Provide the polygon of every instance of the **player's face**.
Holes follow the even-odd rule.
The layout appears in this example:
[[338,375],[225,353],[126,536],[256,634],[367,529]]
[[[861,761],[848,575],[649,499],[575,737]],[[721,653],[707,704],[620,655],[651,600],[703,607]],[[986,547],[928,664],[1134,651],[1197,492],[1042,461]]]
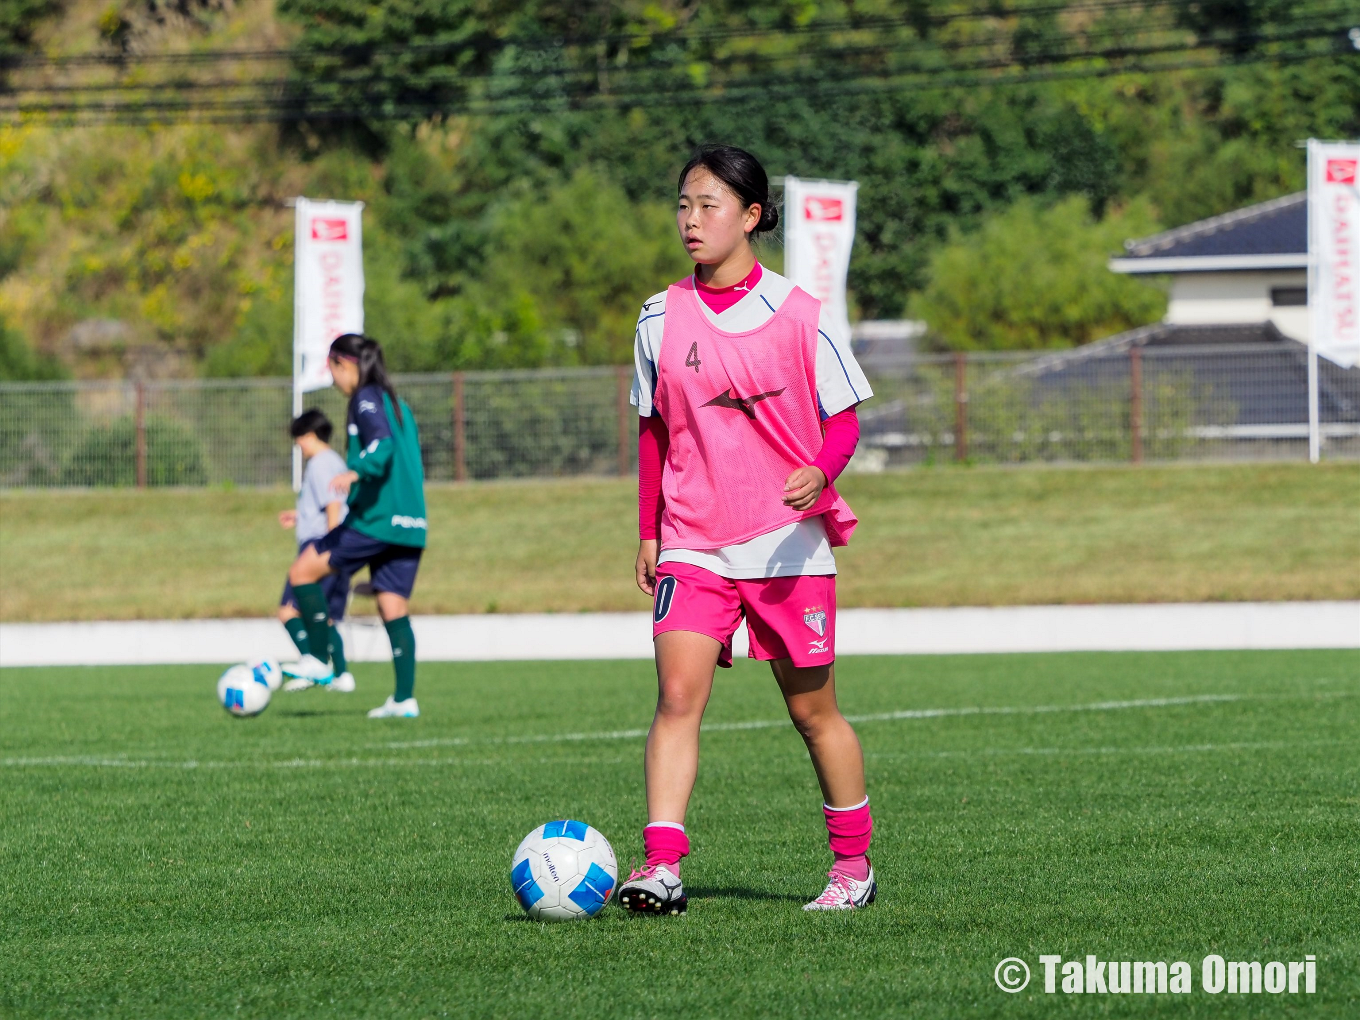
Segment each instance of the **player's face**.
[[698,264],[713,265],[722,263],[741,246],[746,245],[749,233],[759,221],[761,207],[757,204],[746,206],[721,180],[700,166],[689,173],[680,194],[677,215],[677,224],[681,240],[692,260]]
[[346,359],[330,358],[328,364],[334,384],[344,395],[351,396],[357,388],[359,375],[357,363]]

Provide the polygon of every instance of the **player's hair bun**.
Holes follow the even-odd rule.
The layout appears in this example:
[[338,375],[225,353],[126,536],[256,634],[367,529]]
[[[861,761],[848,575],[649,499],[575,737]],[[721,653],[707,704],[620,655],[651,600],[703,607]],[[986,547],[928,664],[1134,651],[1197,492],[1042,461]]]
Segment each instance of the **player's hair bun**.
[[761,205],[761,216],[750,234],[757,235],[774,230],[779,222],[779,213],[769,194],[768,179],[765,169],[753,154],[738,147],[726,145],[705,145],[698,148],[679,174],[677,193],[683,191],[686,178],[695,168],[703,168],[717,178],[748,208],[755,204]]

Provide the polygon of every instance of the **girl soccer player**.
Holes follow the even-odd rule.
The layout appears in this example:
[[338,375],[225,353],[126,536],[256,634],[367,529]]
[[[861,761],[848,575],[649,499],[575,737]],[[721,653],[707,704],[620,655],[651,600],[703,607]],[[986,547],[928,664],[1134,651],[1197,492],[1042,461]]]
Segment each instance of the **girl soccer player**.
[[[301,551],[288,574],[314,650],[326,647],[327,606],[321,580],[334,572],[348,577],[367,564],[379,611],[391,642],[396,680],[394,694],[367,715],[371,718],[419,716],[419,708],[413,693],[415,678],[415,641],[407,609],[426,539],[423,469],[416,423],[408,405],[399,398],[387,374],[380,344],[364,336],[349,333],[334,340],[329,352],[329,367],[336,387],[348,397],[346,472],[331,480],[331,489],[348,497],[349,512],[343,523]],[[330,665],[313,656],[305,656],[284,671],[326,685],[334,679]]]
[[859,740],[838,709],[834,683],[835,562],[831,547],[845,543],[858,522],[832,485],[854,452],[859,432],[855,406],[872,394],[840,327],[823,314],[818,301],[757,262],[750,240],[778,224],[764,169],[752,154],[727,145],[701,149],[680,172],[677,225],[696,272],[644,303],[636,331],[634,401],[640,412],[638,586],[654,598],[654,643],[660,693],[645,755],[648,824],[643,831],[647,862],[620,887],[620,903],[638,912],[680,913],[687,907],[678,863],[691,847],[683,825],[698,766],[700,724],[718,666],[731,666],[732,637],[744,615],[753,657],[770,661],[793,722],[806,742],[820,785],[833,862],[828,887],[805,910],[855,909],[873,902],[877,884],[867,856],[872,827]]
[[[296,509],[279,513],[280,526],[296,529],[298,552],[339,525],[348,509],[344,496],[331,489],[330,481],[346,471],[346,462],[328,445],[334,426],[321,410],[307,409],[292,422],[290,431],[306,462],[301,489],[296,500]],[[349,583],[349,577],[333,573],[321,582],[329,609],[328,657],[335,675],[325,689],[334,692],[354,692],[355,681],[346,664],[342,639],[336,625],[345,615]],[[302,657],[311,654],[310,640],[294,597],[291,583],[286,581],[277,614]],[[302,690],[315,685],[309,679],[298,677],[283,686],[286,691]]]

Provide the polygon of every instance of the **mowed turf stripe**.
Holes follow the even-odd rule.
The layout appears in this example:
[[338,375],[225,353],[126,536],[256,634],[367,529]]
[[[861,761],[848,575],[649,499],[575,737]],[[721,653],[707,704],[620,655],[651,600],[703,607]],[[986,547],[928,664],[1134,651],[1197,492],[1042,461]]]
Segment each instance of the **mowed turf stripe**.
[[[1112,701],[1085,704],[1005,707],[968,707],[917,709],[865,714],[847,714],[844,718],[853,723],[943,718],[948,717],[998,715],[1025,715],[1070,712],[1094,712],[1253,700],[1264,696],[1233,694],[1205,695]],[[440,738],[367,745],[374,748],[398,749],[490,743],[504,744],[633,739],[644,738],[648,732],[645,728],[613,731],[472,739],[464,738]],[[728,732],[788,727],[789,720],[784,718],[723,723],[704,723],[700,729],[704,732]]]
[[[277,761],[182,761],[54,756],[0,760],[0,766],[17,768],[55,766],[78,766],[104,768],[160,768],[180,770],[256,768],[299,769],[319,768],[465,766],[505,766],[504,759],[421,758],[292,759]],[[1168,755],[1253,750],[1300,750],[1352,744],[1349,740],[1294,742],[1274,741],[1158,746],[1061,748],[1057,747],[1031,747],[961,751],[866,753],[868,759],[980,758],[1005,756]],[[622,758],[599,759],[542,759],[538,764],[621,764]]]

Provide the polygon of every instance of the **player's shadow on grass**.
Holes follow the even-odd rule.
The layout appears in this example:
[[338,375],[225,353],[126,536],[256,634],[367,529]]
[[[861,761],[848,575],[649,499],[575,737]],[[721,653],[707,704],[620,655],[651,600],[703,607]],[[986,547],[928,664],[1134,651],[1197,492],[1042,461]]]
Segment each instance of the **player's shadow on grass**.
[[690,899],[738,899],[795,902],[803,903],[807,901],[808,897],[773,892],[768,890],[731,886],[722,886],[718,887],[694,887],[686,892]]

